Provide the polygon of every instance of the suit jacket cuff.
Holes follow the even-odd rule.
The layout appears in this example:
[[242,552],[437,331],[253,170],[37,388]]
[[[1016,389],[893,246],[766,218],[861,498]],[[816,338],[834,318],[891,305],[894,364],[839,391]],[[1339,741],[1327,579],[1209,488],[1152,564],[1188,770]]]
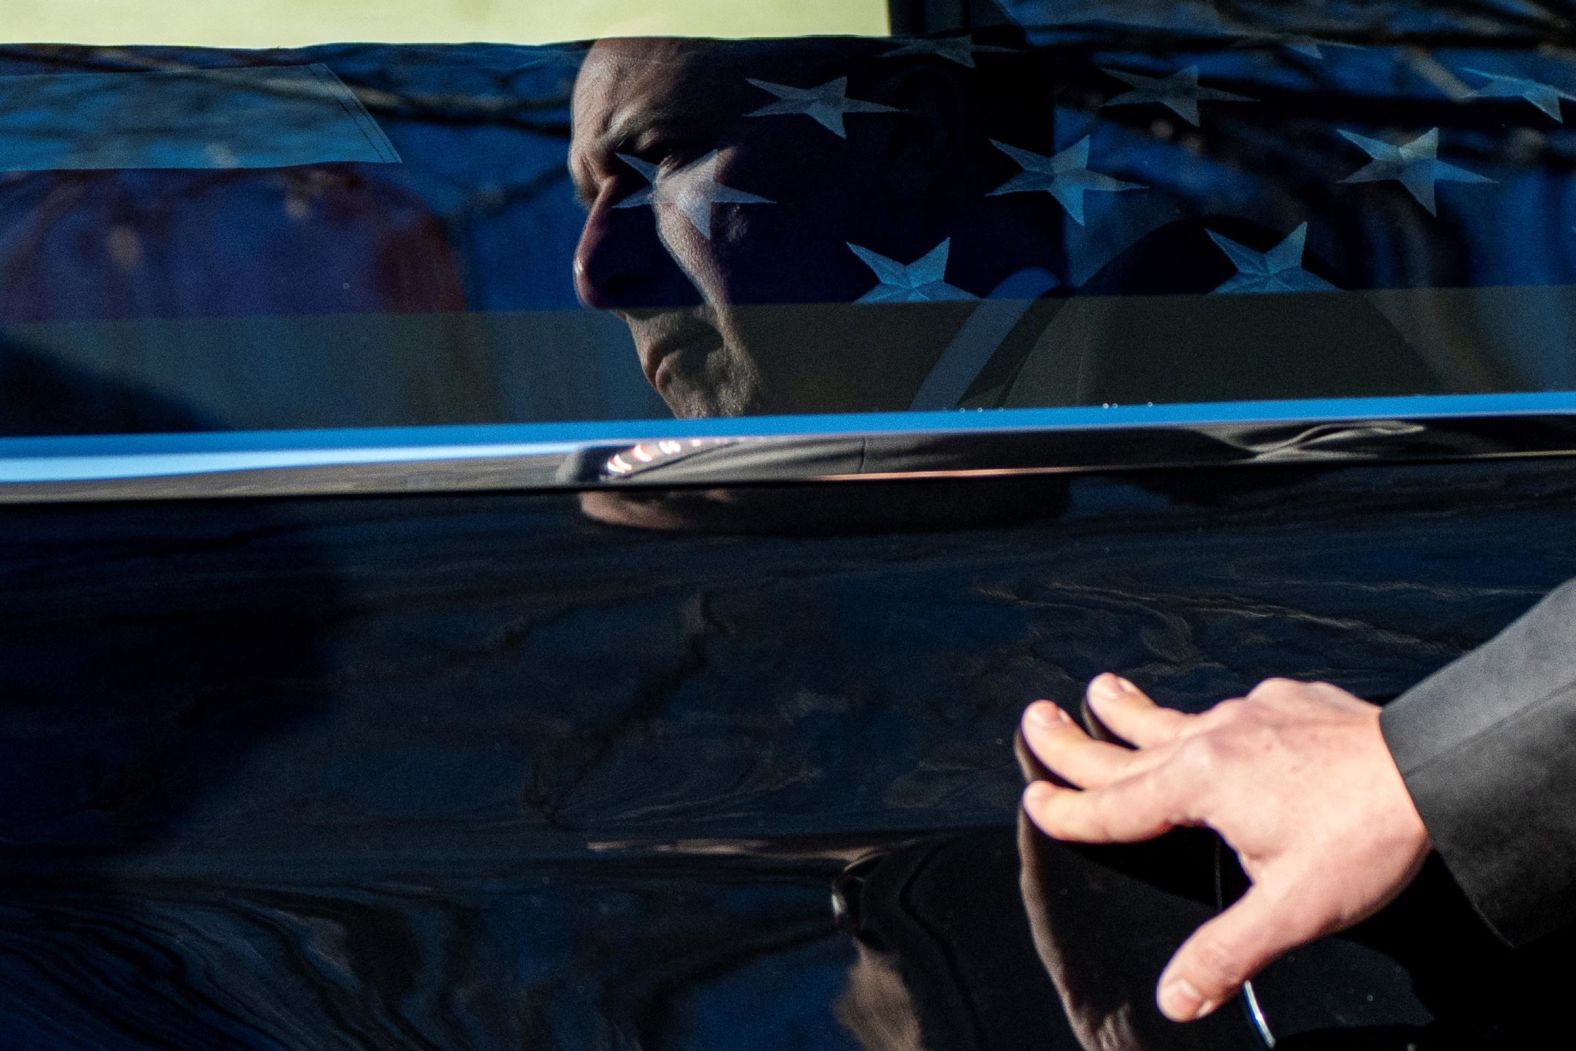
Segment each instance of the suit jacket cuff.
[[1460,886],[1494,930],[1510,944],[1524,944],[1576,918],[1576,580],[1560,587],[1498,636],[1418,684],[1384,709],[1380,721],[1383,735],[1438,852]]

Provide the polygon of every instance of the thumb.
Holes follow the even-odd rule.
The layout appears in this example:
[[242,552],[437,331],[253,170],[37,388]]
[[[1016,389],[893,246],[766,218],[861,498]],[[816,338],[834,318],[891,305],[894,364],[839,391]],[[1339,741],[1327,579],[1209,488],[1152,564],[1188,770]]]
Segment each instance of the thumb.
[[1255,883],[1239,901],[1200,928],[1178,949],[1159,980],[1157,999],[1161,1012],[1174,1021],[1191,1021],[1205,1016],[1240,989],[1243,983],[1279,956],[1319,935],[1317,928],[1305,922],[1299,923],[1284,895],[1275,895]]

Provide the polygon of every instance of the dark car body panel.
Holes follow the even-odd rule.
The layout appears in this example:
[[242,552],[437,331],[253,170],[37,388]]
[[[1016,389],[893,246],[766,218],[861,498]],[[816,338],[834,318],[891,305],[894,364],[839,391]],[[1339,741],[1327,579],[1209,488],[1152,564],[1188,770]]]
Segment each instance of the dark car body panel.
[[[1075,705],[1085,678],[1118,667],[1169,703],[1194,709],[1274,674],[1323,679],[1383,700],[1483,640],[1576,569],[1568,531],[1576,489],[1568,460],[1223,470],[860,484],[889,508],[948,499],[958,511],[949,527],[839,516],[848,483],[731,491],[728,501],[770,512],[752,531],[627,529],[590,520],[573,492],[12,506],[4,510],[5,903],[5,1046],[852,1047],[832,1016],[857,944],[835,927],[827,893],[842,866],[869,850],[991,827],[999,838],[968,849],[949,891],[1024,945],[1010,830],[1020,778],[1009,747],[1021,707],[1038,695]],[[1304,1027],[1422,1020],[1407,982],[1378,962],[1336,969],[1315,958],[1277,993]],[[926,1046],[1068,1046],[1045,975],[1020,954],[1014,976],[1045,1001],[994,1011],[995,1033]],[[917,987],[971,997],[969,974],[936,974],[916,947]],[[966,957],[980,929],[946,932],[934,936]],[[1115,923],[1106,936],[1140,945],[1154,930]],[[1205,870],[1154,877],[1208,883]]]

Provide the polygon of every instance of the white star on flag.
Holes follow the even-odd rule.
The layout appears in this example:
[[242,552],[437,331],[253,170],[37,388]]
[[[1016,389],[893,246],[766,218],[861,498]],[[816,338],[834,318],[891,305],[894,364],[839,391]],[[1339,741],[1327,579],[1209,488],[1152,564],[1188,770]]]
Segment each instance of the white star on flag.
[[950,249],[950,237],[912,263],[904,264],[851,243],[847,245],[875,274],[880,284],[854,302],[859,303],[904,303],[970,300],[976,297],[945,282],[944,274]]
[[1559,100],[1576,100],[1576,96],[1552,86],[1527,79],[1496,74],[1469,68],[1463,71],[1487,79],[1488,83],[1475,90],[1469,97],[1480,98],[1522,98],[1558,122],[1564,123]]
[[676,208],[705,239],[711,239],[711,206],[718,203],[755,204],[770,204],[774,202],[764,197],[723,186],[717,179],[716,170],[719,163],[719,152],[714,150],[701,158],[667,175],[660,173],[657,166],[630,155],[616,154],[620,159],[638,171],[651,185],[625,198],[612,207],[626,208],[649,204],[655,207],[664,205]]
[[1107,74],[1128,84],[1133,89],[1103,103],[1103,107],[1154,103],[1165,106],[1196,127],[1200,123],[1198,105],[1199,101],[1230,101],[1253,102],[1252,98],[1221,90],[1200,86],[1198,66],[1190,66],[1166,77],[1158,78],[1114,70],[1101,69]]
[[1011,193],[1041,191],[1050,193],[1079,225],[1084,224],[1084,194],[1089,191],[1112,192],[1146,187],[1087,170],[1091,136],[1086,135],[1067,149],[1049,157],[991,140],[993,145],[1017,162],[1024,170],[988,195],[994,196]]
[[841,138],[847,138],[843,117],[849,113],[897,112],[897,108],[889,105],[847,98],[846,91],[848,77],[843,76],[813,88],[800,88],[747,78],[749,83],[778,97],[779,101],[750,112],[746,116],[796,115],[801,114],[809,116]]
[[1437,160],[1439,131],[1437,127],[1400,146],[1342,130],[1338,133],[1371,156],[1371,162],[1344,179],[1343,184],[1393,180],[1399,181],[1431,215],[1436,215],[1435,189],[1437,181],[1455,181],[1492,184],[1495,180],[1444,162]]
[[974,54],[983,52],[1016,53],[1013,48],[977,44],[967,35],[940,38],[910,40],[897,49],[883,53],[878,57],[885,58],[925,55],[935,56],[969,68],[975,68]]
[[1334,285],[1302,268],[1307,225],[1305,221],[1283,240],[1267,252],[1258,252],[1212,231],[1206,231],[1211,239],[1230,259],[1239,272],[1215,289],[1214,293],[1263,293],[1325,291],[1337,290]]

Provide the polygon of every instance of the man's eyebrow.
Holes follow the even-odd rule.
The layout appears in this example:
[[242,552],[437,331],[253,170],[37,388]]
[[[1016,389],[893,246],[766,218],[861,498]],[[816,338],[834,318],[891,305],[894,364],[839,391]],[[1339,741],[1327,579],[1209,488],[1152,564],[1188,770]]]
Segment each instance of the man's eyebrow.
[[598,139],[597,144],[607,157],[619,152],[629,152],[634,142],[644,134],[655,128],[681,125],[685,114],[680,110],[666,107],[631,110],[615,115]]
[[589,147],[577,154],[571,153],[569,167],[576,200],[589,211],[594,195],[589,184],[595,172],[615,170],[624,163],[615,159],[617,153],[633,152],[635,142],[654,128],[682,125],[683,114],[680,110],[663,107],[629,110],[614,116],[604,130],[594,136]]

